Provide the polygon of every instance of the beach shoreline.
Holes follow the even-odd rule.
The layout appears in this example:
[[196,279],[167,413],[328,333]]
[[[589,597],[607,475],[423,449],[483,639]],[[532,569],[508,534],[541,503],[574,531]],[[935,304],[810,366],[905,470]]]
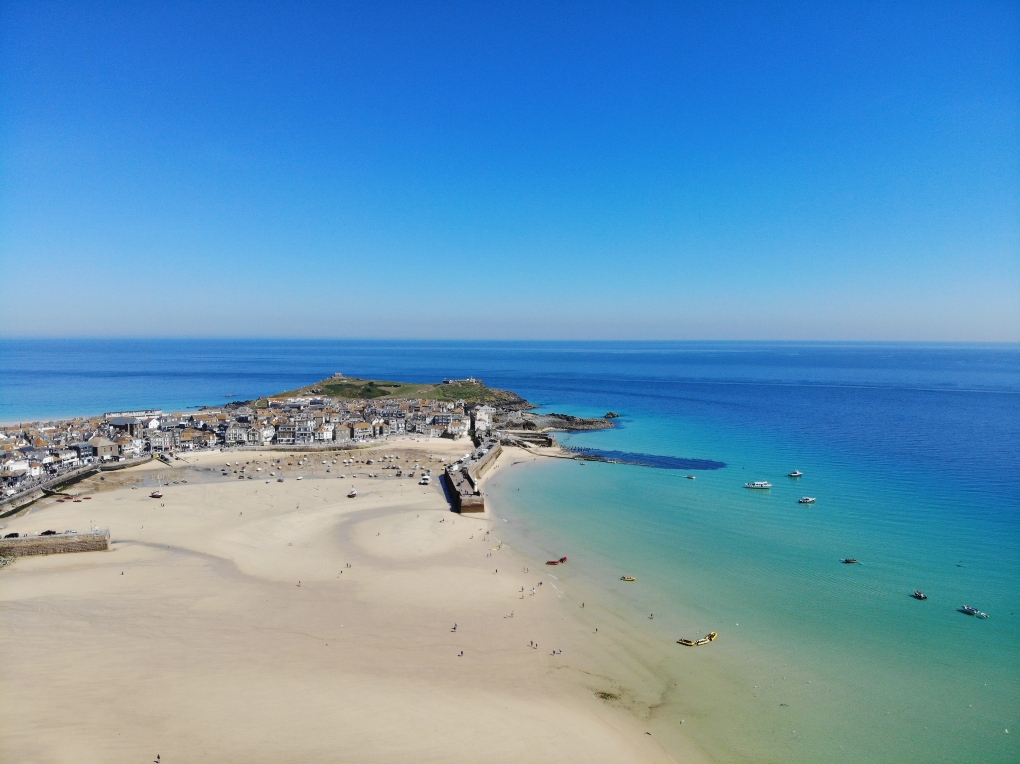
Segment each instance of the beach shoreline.
[[[601,645],[538,564],[496,540],[506,532],[492,510],[466,517],[451,512],[441,487],[393,477],[338,479],[316,452],[303,467],[283,465],[286,483],[267,477],[247,481],[220,474],[228,458],[233,462],[297,461],[277,451],[189,453],[185,467],[153,463],[78,483],[73,493],[92,498],[77,505],[48,497],[5,525],[5,532],[104,525],[114,533],[111,551],[21,559],[1,572],[6,626],[2,634],[5,730],[0,747],[6,760],[58,760],[133,761],[160,753],[164,761],[245,758],[255,761],[379,761],[397,758],[425,761],[516,761],[540,755],[567,761],[707,761],[685,741],[661,740],[640,715],[655,699],[657,679],[625,652]],[[349,453],[362,460],[380,454],[457,457],[464,443],[407,439]],[[490,475],[521,458],[540,458],[511,448]],[[163,499],[149,499],[149,486],[162,483]],[[352,484],[358,486],[358,498],[345,498]]]

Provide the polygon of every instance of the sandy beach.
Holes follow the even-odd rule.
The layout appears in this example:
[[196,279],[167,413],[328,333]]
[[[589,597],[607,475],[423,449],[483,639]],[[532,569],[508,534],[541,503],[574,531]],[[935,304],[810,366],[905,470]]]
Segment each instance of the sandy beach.
[[[287,452],[241,452],[192,454],[172,468],[155,462],[74,485],[69,492],[92,498],[76,503],[47,499],[5,525],[4,533],[109,527],[113,540],[111,551],[23,558],[0,572],[2,691],[0,758],[5,761],[73,762],[206,761],[411,761],[520,762],[541,756],[569,762],[658,762],[703,760],[677,740],[661,741],[641,719],[662,690],[654,674],[597,636],[560,594],[546,568],[501,544],[502,522],[491,513],[466,517],[451,512],[439,480],[428,487],[374,465],[322,465],[325,454],[311,453],[303,466]],[[350,453],[361,460],[397,453],[404,469],[416,460],[440,474],[439,456],[456,457],[468,450],[465,442],[408,440]],[[268,476],[268,460],[282,458],[285,483]],[[258,478],[241,480],[232,472],[247,462]],[[528,454],[504,454],[493,473]],[[150,490],[163,483],[163,499],[149,499]],[[226,477],[220,471],[227,460],[238,463]]]

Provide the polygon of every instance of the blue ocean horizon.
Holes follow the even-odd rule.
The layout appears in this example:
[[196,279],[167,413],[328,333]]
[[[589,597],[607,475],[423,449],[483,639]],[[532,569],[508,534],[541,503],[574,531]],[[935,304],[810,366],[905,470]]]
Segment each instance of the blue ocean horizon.
[[[721,342],[485,342],[481,341],[173,340],[0,340],[0,422],[24,421],[148,407],[176,410],[249,398],[297,387],[336,373],[416,382],[474,375],[491,386],[513,390],[548,411],[587,416],[620,413],[613,430],[563,434],[564,445],[661,459],[652,467],[561,460],[504,470],[487,490],[517,543],[537,555],[570,550],[564,585],[605,597],[606,607],[664,650],[659,669],[682,678],[659,712],[662,724],[685,718],[684,733],[720,761],[787,761],[1010,762],[1020,760],[1020,649],[1017,645],[1020,567],[1020,344]],[[720,631],[707,660],[673,650],[676,635]],[[682,468],[703,464],[725,464],[684,481]],[[769,480],[775,487],[762,493],[742,488],[750,480]],[[991,613],[985,621],[958,612],[965,603]],[[637,574],[640,586],[619,590],[621,573]],[[916,587],[930,595],[924,603],[909,598]],[[859,567],[839,564],[842,557],[860,558]],[[818,497],[815,505],[796,504],[803,495]],[[799,480],[785,477],[793,468],[805,472]]]

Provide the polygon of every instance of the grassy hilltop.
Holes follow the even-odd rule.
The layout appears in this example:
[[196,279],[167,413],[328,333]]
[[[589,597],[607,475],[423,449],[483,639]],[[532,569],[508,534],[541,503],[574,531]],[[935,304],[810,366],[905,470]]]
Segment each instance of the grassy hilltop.
[[276,394],[273,398],[320,395],[343,399],[429,399],[452,402],[462,400],[469,403],[499,403],[526,407],[528,403],[514,392],[490,388],[479,382],[458,381],[451,383],[411,383],[362,379],[349,377],[326,379],[301,388]]

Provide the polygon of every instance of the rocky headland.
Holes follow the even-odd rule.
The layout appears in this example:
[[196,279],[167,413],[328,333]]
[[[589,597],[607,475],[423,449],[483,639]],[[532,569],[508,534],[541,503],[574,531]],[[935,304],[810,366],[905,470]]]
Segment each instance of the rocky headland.
[[609,429],[614,427],[613,422],[601,417],[595,418],[586,418],[552,412],[548,414],[537,414],[525,411],[520,413],[512,420],[507,422],[507,428],[537,431],[580,431]]

